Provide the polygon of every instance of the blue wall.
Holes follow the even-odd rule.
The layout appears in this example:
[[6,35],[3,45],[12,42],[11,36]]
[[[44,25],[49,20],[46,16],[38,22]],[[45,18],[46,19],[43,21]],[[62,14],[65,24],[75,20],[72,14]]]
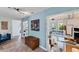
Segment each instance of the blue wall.
[[[79,9],[79,8],[75,7],[54,7],[47,9],[43,11],[33,15],[28,18],[29,22],[29,35],[35,36],[40,38],[40,45],[45,48],[46,48],[46,20],[47,16],[50,16],[51,15],[60,13],[73,10],[78,9]],[[31,28],[31,20],[35,20],[33,19],[40,19],[40,31],[32,31]]]

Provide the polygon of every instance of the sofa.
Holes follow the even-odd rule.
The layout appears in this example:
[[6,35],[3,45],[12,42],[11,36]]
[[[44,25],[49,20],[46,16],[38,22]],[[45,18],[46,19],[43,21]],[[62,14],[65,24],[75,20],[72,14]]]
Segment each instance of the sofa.
[[31,48],[33,50],[37,48],[38,46],[39,48],[39,38],[32,36],[29,36],[25,37],[25,44]]
[[11,34],[9,33],[5,33],[7,34],[2,34],[4,35],[0,34],[0,43],[4,42],[8,40],[11,40]]

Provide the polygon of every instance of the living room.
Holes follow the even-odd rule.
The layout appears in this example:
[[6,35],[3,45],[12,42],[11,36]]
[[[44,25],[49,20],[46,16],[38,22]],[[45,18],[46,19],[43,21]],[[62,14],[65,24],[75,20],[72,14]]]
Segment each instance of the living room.
[[[53,18],[54,14],[55,15],[58,17],[54,17],[54,18],[59,19],[61,18],[62,20],[62,17],[58,15],[62,15],[63,16],[62,14],[70,12],[74,10],[78,11],[79,8],[77,7],[2,7],[4,8],[0,7],[0,14],[1,12],[0,17],[1,15],[0,22],[0,35],[1,33],[0,42],[1,42],[0,49],[1,52],[48,52],[46,51],[53,52],[49,49],[52,49],[50,48],[54,46],[52,45],[50,45],[50,41],[48,39],[50,38],[48,33],[46,32],[50,31],[48,29],[50,28],[46,27],[49,25],[47,23],[50,18]],[[55,52],[62,52],[62,51],[52,51]],[[70,23],[71,21],[73,22],[75,21],[72,21],[71,19]],[[66,51],[63,51],[63,53],[64,52]],[[61,43],[60,45],[62,45]]]
[[72,58],[70,59],[79,58],[79,0],[1,0],[0,3],[0,59],[60,59],[67,59]]
[[[0,14],[1,12],[0,16],[1,14],[0,25],[0,51],[3,52],[30,52],[34,51],[38,52],[45,51],[41,48],[39,48],[39,41],[38,40],[40,39],[33,37],[36,39],[34,44],[35,46],[36,47],[31,47],[33,45],[31,44],[30,43],[31,46],[30,47],[32,48],[29,48],[25,43],[25,36],[29,36],[29,28],[28,30],[29,26],[28,28],[29,23],[28,25],[28,20],[27,20],[30,15],[31,17],[32,12],[33,14],[41,11],[45,9],[46,8],[42,8],[42,10],[39,10],[41,7],[37,9],[38,8],[25,7],[27,8],[18,7],[0,7]],[[28,11],[25,10],[27,9]],[[24,9],[25,11],[23,11]],[[27,43],[29,43],[28,41]]]

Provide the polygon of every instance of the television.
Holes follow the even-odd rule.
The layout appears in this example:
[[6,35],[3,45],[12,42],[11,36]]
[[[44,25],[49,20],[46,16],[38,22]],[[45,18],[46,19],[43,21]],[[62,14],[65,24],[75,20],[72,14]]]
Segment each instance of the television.
[[74,38],[79,45],[79,28],[74,28]]
[[74,28],[74,31],[79,31],[79,28]]

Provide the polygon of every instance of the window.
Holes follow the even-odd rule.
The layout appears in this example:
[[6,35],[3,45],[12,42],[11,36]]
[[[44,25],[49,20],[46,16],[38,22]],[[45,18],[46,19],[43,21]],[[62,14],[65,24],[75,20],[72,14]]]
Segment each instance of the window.
[[64,30],[64,24],[62,23],[58,23],[58,29],[60,30]]

